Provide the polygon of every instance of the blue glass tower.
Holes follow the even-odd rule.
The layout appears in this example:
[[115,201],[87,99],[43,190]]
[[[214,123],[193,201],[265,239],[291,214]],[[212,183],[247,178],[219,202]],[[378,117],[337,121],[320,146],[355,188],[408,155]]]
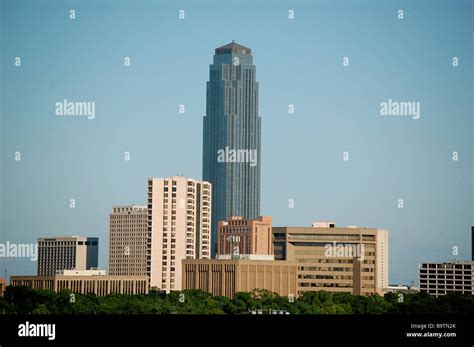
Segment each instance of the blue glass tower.
[[258,84],[256,80],[256,70],[252,60],[251,49],[233,42],[216,49],[207,84],[207,102],[203,128],[203,179],[212,182],[212,256],[216,254],[217,230],[217,221],[226,220],[231,216],[241,216],[248,219],[256,218],[260,215],[261,135],[261,119],[258,115]]

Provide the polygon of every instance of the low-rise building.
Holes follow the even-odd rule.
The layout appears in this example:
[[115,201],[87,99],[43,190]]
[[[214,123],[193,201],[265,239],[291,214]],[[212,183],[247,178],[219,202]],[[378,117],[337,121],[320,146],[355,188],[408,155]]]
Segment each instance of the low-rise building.
[[183,260],[183,289],[199,289],[210,293],[216,296],[225,296],[229,298],[234,298],[237,292],[250,292],[256,289],[265,289],[283,296],[297,295],[297,264],[292,262],[283,261],[263,260],[235,259],[207,259]]
[[420,288],[412,286],[404,285],[390,285],[382,290],[384,294],[389,293],[395,293],[410,294],[414,294],[420,292]]
[[93,293],[99,296],[104,296],[110,294],[148,294],[148,278],[146,275],[138,276],[110,276],[94,273],[84,273],[74,274],[67,272],[64,274],[59,274],[44,276],[10,276],[10,285],[15,286],[24,286],[36,289],[46,289],[58,292],[62,290],[69,290],[75,293],[86,294]]

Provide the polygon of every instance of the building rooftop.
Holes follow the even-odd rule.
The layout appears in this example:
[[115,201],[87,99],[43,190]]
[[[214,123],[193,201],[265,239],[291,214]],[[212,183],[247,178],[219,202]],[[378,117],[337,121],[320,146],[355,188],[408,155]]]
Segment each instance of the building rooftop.
[[106,271],[101,269],[93,268],[95,269],[85,270],[68,270],[66,269],[62,270],[58,270],[56,271],[56,275],[70,276],[104,276],[106,275]]
[[251,49],[237,43],[236,44],[234,40],[232,42],[223,46],[219,47],[215,49],[215,53],[216,55],[225,54],[234,54],[251,55]]
[[462,260],[452,259],[454,260],[446,261],[429,261],[423,262],[419,265],[428,264],[447,265],[452,264],[468,264],[474,265],[474,260]]
[[273,261],[275,260],[274,255],[251,254],[250,254],[227,254],[223,255],[217,255],[216,260],[268,260]]

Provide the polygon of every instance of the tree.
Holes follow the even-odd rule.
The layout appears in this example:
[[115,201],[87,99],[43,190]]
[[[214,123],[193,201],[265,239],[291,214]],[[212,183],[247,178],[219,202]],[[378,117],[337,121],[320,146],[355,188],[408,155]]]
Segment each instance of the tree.
[[32,313],[35,314],[41,314],[43,315],[50,314],[49,310],[47,309],[45,304],[40,304],[34,309]]
[[306,292],[290,301],[288,297],[281,296],[268,290],[256,289],[251,292],[237,292],[234,299],[218,296],[199,290],[174,291],[169,294],[155,289],[147,295],[112,294],[98,298],[95,294],[83,295],[66,290],[58,293],[47,290],[33,289],[26,287],[15,287],[7,286],[3,300],[0,298],[0,314],[4,312],[8,314],[174,314],[247,314],[250,309],[262,309],[266,314],[270,309],[285,310],[293,314],[412,314],[423,313],[428,314],[453,313],[474,314],[474,295],[453,293],[436,298],[426,293],[408,294],[403,294],[403,301],[399,300],[399,293],[389,293],[382,297],[378,295],[364,296],[355,296],[349,293],[331,293],[324,291]]

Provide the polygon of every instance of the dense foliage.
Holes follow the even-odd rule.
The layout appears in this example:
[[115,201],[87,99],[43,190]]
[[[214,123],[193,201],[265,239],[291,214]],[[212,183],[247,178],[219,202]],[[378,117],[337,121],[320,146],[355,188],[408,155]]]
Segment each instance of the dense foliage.
[[402,300],[399,294],[388,293],[383,297],[376,295],[367,297],[359,296],[354,296],[348,293],[337,293],[333,294],[323,291],[307,292],[297,298],[291,299],[263,290],[256,290],[251,293],[241,292],[236,294],[236,298],[232,300],[225,297],[216,297],[198,290],[191,290],[179,292],[173,292],[169,294],[153,290],[147,295],[121,295],[115,294],[102,297],[98,297],[92,294],[87,295],[73,294],[69,291],[64,291],[57,293],[47,290],[35,290],[24,287],[7,287],[4,298],[0,300],[0,313],[9,314],[248,314],[250,310],[260,310],[264,315],[273,310],[283,310],[293,314],[433,314],[459,313],[474,314],[474,295],[449,294],[437,298],[426,293],[410,294],[403,294]]

